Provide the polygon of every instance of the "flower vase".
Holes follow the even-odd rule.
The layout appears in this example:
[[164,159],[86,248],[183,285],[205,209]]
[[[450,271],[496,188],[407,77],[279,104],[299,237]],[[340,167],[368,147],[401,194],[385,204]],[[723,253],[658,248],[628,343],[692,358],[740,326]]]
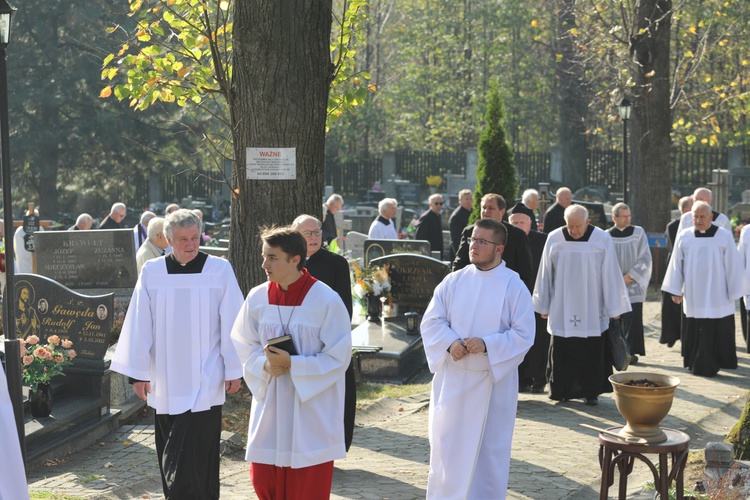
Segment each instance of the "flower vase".
[[379,297],[376,297],[372,295],[367,295],[367,302],[368,305],[367,310],[367,320],[372,323],[380,323],[380,319],[382,308],[382,303]]
[[34,418],[45,418],[50,416],[52,405],[52,391],[49,383],[41,383],[37,385],[37,390],[29,392],[29,399],[31,414]]

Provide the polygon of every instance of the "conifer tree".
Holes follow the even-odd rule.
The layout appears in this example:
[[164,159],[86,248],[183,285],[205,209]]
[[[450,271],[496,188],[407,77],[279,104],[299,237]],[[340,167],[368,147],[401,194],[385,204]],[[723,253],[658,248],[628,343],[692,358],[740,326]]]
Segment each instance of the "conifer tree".
[[481,217],[481,199],[485,194],[494,193],[502,195],[509,208],[513,206],[518,192],[518,183],[514,155],[508,142],[504,125],[505,112],[497,81],[492,81],[488,98],[487,110],[485,116],[485,127],[480,137],[478,145],[477,185],[474,191],[473,210],[469,222],[472,223]]

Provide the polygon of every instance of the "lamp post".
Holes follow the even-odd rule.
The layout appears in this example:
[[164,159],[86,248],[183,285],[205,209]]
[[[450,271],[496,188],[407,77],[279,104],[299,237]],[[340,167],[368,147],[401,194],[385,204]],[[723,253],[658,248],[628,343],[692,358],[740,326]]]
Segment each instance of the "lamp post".
[[627,137],[627,121],[629,120],[631,112],[631,103],[625,96],[619,105],[619,115],[623,124],[623,174],[622,172],[623,180],[623,203],[627,204],[628,200],[627,191],[627,176],[628,160]]
[[25,439],[22,396],[20,341],[16,338],[13,237],[14,230],[12,207],[10,173],[9,134],[9,120],[7,83],[6,50],[9,43],[12,16],[16,9],[9,5],[6,0],[0,0],[0,138],[2,178],[3,208],[5,224],[4,229],[6,268],[6,288],[3,298],[3,307],[7,380],[22,452],[25,458]]

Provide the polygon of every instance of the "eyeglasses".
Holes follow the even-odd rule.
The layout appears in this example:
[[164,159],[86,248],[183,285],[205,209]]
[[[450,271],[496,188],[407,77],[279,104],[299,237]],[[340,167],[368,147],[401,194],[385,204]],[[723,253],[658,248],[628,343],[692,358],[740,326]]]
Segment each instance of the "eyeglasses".
[[315,229],[317,230],[309,231],[303,231],[301,232],[304,237],[310,237],[314,235],[316,236],[320,236],[322,234],[322,230],[320,229]]
[[475,242],[478,246],[485,246],[490,245],[497,246],[501,246],[502,244],[489,241],[484,239],[472,238],[467,238],[466,242],[470,245]]
[[442,202],[433,202],[434,205],[442,206],[445,203],[441,201]]

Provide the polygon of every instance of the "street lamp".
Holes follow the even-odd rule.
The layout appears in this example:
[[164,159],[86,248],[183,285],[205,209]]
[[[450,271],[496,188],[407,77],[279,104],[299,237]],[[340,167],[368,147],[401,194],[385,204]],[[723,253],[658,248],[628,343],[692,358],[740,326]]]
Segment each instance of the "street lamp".
[[631,103],[625,96],[619,105],[619,115],[623,125],[623,199],[623,203],[627,204],[628,200],[627,191],[627,160],[628,156],[627,143],[627,121],[629,120],[631,112]]
[[7,86],[6,49],[10,41],[11,25],[12,16],[16,9],[9,5],[6,0],[0,0],[0,146],[1,150],[0,157],[2,172],[2,182],[6,268],[6,289],[3,296],[3,306],[6,366],[9,393],[13,407],[22,453],[25,458],[25,439],[22,396],[20,342],[16,337],[14,273],[14,260],[13,237],[14,229],[12,207],[10,174],[8,93]]

